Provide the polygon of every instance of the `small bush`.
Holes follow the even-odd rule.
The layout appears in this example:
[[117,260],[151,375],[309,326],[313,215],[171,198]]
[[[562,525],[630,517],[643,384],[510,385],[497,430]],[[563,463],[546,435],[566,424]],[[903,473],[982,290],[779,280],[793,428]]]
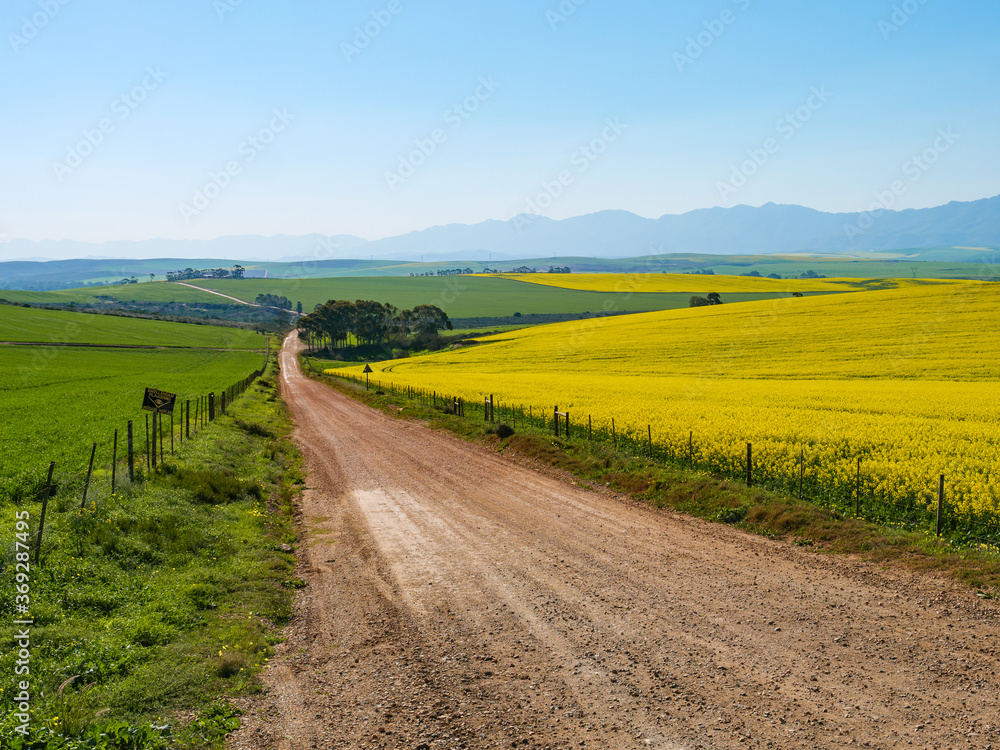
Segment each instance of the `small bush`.
[[247,497],[261,499],[263,494],[260,486],[255,483],[242,480],[219,471],[176,468],[164,464],[164,471],[173,485],[182,487],[191,491],[195,502],[218,505],[242,500]]
[[510,437],[515,434],[515,430],[510,426],[505,423],[502,423],[496,426],[495,434],[501,439],[505,439]]
[[236,419],[235,422],[238,427],[251,435],[270,439],[274,439],[274,433],[266,427],[257,423],[247,422],[240,419]]
[[739,523],[745,519],[747,515],[747,508],[742,506],[725,509],[719,512],[716,516],[717,520],[729,524],[734,524]]
[[187,596],[198,610],[204,610],[215,609],[218,605],[218,601],[221,597],[219,588],[211,584],[199,583],[191,585],[187,592]]
[[248,661],[245,655],[238,651],[226,651],[219,660],[216,669],[216,673],[219,677],[224,679],[232,677],[236,675],[249,666]]

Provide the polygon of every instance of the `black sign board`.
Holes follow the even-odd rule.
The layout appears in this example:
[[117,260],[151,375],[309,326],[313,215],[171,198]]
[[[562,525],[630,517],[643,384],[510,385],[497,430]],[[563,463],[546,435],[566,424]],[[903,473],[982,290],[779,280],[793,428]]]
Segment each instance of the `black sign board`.
[[371,365],[366,364],[364,371],[363,369],[363,374],[366,374],[374,372],[373,371],[370,366]]
[[144,410],[151,411],[158,414],[172,414],[174,407],[176,395],[152,388],[146,388],[142,408]]

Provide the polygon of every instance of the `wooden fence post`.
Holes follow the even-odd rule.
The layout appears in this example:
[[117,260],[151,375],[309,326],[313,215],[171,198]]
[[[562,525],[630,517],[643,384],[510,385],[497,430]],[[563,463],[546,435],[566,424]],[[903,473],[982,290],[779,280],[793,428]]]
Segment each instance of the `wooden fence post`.
[[693,469],[693,429],[689,433],[689,468]]
[[147,450],[151,459],[150,470],[155,469],[157,464],[157,456],[156,458],[157,447],[155,431],[156,431],[157,416],[155,412],[153,412],[152,416],[147,418],[147,422],[152,421],[151,430],[147,430]]
[[114,494],[116,489],[116,481],[118,438],[118,429],[116,428],[114,432],[112,469],[111,486],[112,495]]
[[860,516],[861,500],[861,465],[862,459],[858,456],[857,463],[856,488],[856,516]]
[[35,558],[34,564],[38,567],[40,558],[40,552],[48,502],[51,495],[53,474],[54,470],[55,462],[51,461],[49,467],[47,483],[43,499],[40,519],[36,543]]
[[214,420],[215,416],[215,392],[208,393],[208,421],[210,422]]
[[559,427],[559,419],[558,404],[554,408],[554,426],[555,436],[558,437],[560,436]]
[[650,459],[653,459],[653,454],[651,434],[651,425],[648,425],[648,454]]
[[746,463],[746,483],[747,487],[752,486],[752,444],[748,442],[747,444]]
[[134,481],[134,461],[133,438],[133,422],[130,420],[127,427],[128,451],[128,456],[129,478],[130,483]]
[[96,452],[97,443],[95,442],[93,445],[84,488],[82,498],[81,509],[85,508],[88,491],[91,479],[94,460]]
[[803,495],[804,466],[804,447],[800,449],[800,466],[799,487],[798,498],[801,502]]
[[941,535],[943,527],[944,515],[944,497],[945,475],[943,474],[939,476],[938,499],[936,525],[936,535],[939,539]]
[[185,432],[185,436],[189,441],[190,437],[191,405],[190,402],[190,398],[186,402]]
[[588,417],[588,439],[592,441],[593,440],[592,429],[592,418],[589,414]]

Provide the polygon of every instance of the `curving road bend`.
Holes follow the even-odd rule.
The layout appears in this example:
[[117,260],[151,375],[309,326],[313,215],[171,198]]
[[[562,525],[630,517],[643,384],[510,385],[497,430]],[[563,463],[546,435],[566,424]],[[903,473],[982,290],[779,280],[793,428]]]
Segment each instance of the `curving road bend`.
[[378,413],[301,374],[295,354],[300,343],[292,335],[281,350],[281,389],[298,425],[295,436],[306,457],[309,480],[301,509],[300,573],[307,582],[280,650],[265,674],[266,692],[248,704],[243,728],[230,739],[231,748],[248,749],[349,748],[768,748],[1000,748],[1000,622],[995,605],[945,581],[812,552],[593,491],[451,436]]

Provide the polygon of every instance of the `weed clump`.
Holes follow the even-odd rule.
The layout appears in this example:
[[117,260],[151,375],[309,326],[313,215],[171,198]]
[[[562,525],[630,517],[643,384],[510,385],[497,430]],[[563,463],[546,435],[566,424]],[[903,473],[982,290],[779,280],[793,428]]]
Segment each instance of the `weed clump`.
[[195,502],[205,504],[220,505],[250,498],[260,500],[263,496],[263,491],[259,484],[238,478],[218,470],[207,470],[177,467],[164,465],[163,470],[169,477],[169,482],[175,486],[181,487],[190,491]]
[[247,421],[240,419],[236,419],[235,422],[238,427],[250,435],[269,439],[273,439],[275,435],[273,431],[261,424]]

